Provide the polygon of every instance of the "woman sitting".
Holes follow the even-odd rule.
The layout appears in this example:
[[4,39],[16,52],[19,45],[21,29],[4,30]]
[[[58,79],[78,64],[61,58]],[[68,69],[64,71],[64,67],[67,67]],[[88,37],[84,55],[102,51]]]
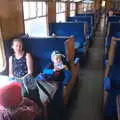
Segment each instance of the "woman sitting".
[[32,57],[30,53],[26,53],[23,49],[23,41],[21,39],[17,38],[18,39],[14,39],[13,42],[12,47],[13,51],[13,55],[11,57],[10,55],[9,62],[9,74],[10,80],[16,81],[20,83],[22,86],[22,95],[28,97],[34,101],[41,107],[41,105],[38,89],[36,83],[36,82],[32,76],[33,70],[33,62]]

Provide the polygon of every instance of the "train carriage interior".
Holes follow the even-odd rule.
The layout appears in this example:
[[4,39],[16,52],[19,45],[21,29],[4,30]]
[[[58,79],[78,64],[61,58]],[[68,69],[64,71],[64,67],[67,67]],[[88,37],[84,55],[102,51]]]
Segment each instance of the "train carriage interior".
[[0,0],[0,120],[120,120],[120,43],[120,0]]

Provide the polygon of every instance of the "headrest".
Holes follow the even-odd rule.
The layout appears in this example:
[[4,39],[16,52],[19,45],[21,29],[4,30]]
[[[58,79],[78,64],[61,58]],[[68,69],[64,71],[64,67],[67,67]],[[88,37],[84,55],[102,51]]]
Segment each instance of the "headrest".
[[0,88],[0,105],[4,106],[5,107],[13,107],[17,105],[21,102],[22,98],[21,91],[21,85],[19,83],[15,82],[11,83],[10,84],[5,86],[5,87]]

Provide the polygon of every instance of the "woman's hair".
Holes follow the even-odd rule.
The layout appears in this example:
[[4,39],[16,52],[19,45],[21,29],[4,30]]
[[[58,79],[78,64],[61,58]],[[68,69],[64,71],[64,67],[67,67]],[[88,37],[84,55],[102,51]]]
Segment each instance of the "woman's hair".
[[[13,46],[14,42],[20,42],[22,45],[23,43],[22,39],[18,38],[14,38],[12,42],[12,46]],[[14,51],[12,47],[11,50],[11,54],[14,54]],[[22,50],[24,50],[24,46],[22,46]]]

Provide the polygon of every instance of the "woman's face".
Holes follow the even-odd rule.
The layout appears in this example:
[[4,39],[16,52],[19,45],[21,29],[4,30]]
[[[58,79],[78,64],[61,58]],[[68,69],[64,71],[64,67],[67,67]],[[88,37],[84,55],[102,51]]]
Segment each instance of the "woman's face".
[[109,16],[113,16],[113,11],[109,11]]
[[14,41],[13,44],[13,46],[12,47],[15,53],[17,52],[21,52],[23,47],[23,44],[22,43],[18,41]]

